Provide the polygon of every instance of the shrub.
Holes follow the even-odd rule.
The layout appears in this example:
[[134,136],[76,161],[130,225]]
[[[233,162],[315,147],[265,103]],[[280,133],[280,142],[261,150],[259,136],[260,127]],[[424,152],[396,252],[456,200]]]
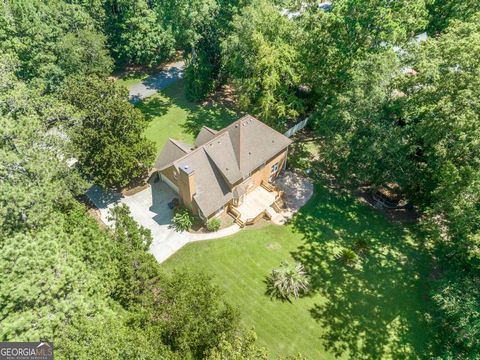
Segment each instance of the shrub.
[[349,266],[353,266],[357,262],[358,258],[357,254],[352,250],[350,249],[343,249],[337,254],[337,258],[341,261],[346,265]]
[[172,224],[171,227],[173,227],[177,232],[185,231],[189,230],[193,224],[193,220],[194,220],[193,216],[189,210],[185,208],[178,208],[180,209],[176,210],[175,214],[172,220]]
[[221,224],[219,219],[218,218],[214,218],[208,221],[206,226],[208,231],[210,232],[214,232],[219,230]]
[[355,242],[355,249],[358,254],[361,255],[366,253],[369,247],[369,243],[367,240],[363,239],[357,239]]
[[271,296],[288,300],[292,294],[296,299],[309,291],[309,281],[303,265],[299,263],[291,264],[287,262],[282,262],[279,268],[273,269],[271,274],[267,280],[268,287],[267,291]]

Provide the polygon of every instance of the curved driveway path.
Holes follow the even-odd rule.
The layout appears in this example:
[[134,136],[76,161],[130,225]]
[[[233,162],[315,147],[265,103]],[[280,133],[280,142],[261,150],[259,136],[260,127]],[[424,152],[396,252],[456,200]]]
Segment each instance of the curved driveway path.
[[168,64],[162,71],[154,75],[148,77],[139,83],[128,86],[130,102],[135,103],[153,95],[183,77],[184,61],[180,61]]

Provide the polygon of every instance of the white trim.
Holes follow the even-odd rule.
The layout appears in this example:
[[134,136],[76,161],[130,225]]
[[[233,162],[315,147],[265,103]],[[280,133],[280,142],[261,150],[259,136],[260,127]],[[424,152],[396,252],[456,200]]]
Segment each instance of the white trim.
[[276,163],[271,166],[271,174],[276,174],[278,172],[279,168],[279,161],[276,162]]
[[179,194],[179,190],[177,186],[165,176],[164,175],[160,173],[160,177],[162,181],[166,183],[175,193]]

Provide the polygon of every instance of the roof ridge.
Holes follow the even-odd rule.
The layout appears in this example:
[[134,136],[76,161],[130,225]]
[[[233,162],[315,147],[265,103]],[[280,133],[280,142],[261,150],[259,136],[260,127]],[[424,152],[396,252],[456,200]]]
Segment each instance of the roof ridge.
[[214,135],[218,134],[219,131],[218,131],[206,126],[205,124],[204,126],[201,127],[204,128],[212,134]]
[[189,152],[185,154],[185,155],[178,159],[173,162],[172,163],[172,164],[182,160],[186,157],[197,152],[202,149],[205,150],[204,147],[206,147],[206,145],[211,143],[212,142],[227,133],[225,132],[223,132],[219,134],[215,134],[217,135],[209,141],[196,148]]
[[[170,143],[171,142],[181,150],[187,153],[187,154],[191,152],[192,151],[185,151],[184,147],[182,145],[181,147],[181,142],[178,140],[171,138],[169,138]],[[186,144],[184,145],[189,145],[187,144]]]

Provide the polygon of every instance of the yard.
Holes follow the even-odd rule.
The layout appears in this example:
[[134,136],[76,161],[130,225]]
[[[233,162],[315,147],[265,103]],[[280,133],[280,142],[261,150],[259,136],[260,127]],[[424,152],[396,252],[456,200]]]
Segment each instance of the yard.
[[[433,348],[429,341],[430,337],[426,279],[429,275],[429,257],[415,228],[392,223],[374,210],[358,202],[346,193],[330,187],[320,180],[315,189],[315,195],[288,226],[265,225],[246,229],[228,238],[189,244],[163,263],[168,272],[185,268],[207,272],[225,292],[228,300],[240,308],[243,324],[248,328],[254,328],[258,335],[258,343],[268,348],[274,356],[301,353],[311,359],[353,358],[358,359],[385,358],[424,358],[432,354]],[[237,118],[233,111],[219,105],[199,105],[187,101],[184,96],[183,81],[179,81],[136,105],[145,115],[150,124],[145,135],[154,141],[159,152],[169,137],[191,143],[203,124],[218,130]],[[311,278],[312,291],[309,296],[289,303],[271,299],[266,294],[265,277],[284,260],[298,261],[304,264]],[[355,267],[347,267],[334,257],[342,247],[352,248],[359,239],[369,244],[367,250]]]
[[[335,190],[323,185],[317,185],[315,195],[289,226],[266,225],[262,227],[247,229],[226,239],[189,244],[163,264],[169,270],[188,268],[209,273],[217,284],[224,290],[229,301],[240,308],[243,322],[247,328],[254,328],[259,338],[259,344],[265,346],[275,355],[295,354],[299,352],[311,359],[353,358],[358,359],[399,358],[424,358],[431,354],[432,348],[429,344],[428,306],[426,294],[429,258],[418,242],[415,229],[392,224],[374,210]],[[313,291],[311,296],[290,303],[270,299],[265,293],[266,287],[264,280],[271,270],[287,259],[301,261],[310,273]],[[354,242],[360,239],[366,240],[369,249],[355,268],[347,267],[335,258],[335,254],[343,247],[353,248]]]
[[169,137],[192,144],[196,135],[204,124],[214,129],[221,129],[238,118],[235,112],[225,107],[218,105],[201,105],[190,102],[184,98],[184,81],[180,80],[170,86],[136,105],[144,114],[149,124],[145,134],[147,138],[151,140],[155,143],[158,154]]

